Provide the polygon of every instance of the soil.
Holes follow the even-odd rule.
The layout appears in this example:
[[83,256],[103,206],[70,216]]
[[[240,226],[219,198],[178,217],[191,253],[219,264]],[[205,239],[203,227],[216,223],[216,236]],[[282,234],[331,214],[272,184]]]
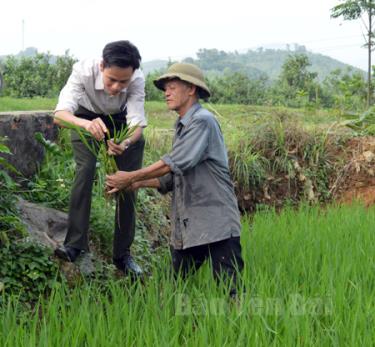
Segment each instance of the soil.
[[375,205],[375,137],[366,136],[368,137],[359,137],[350,139],[345,147],[345,150],[341,157],[345,162],[341,171],[339,172],[335,181],[332,185],[333,198],[340,203],[349,204],[355,201],[360,201],[367,206]]
[[316,189],[309,189],[308,182],[303,179],[291,178],[287,176],[271,177],[264,183],[262,189],[242,190],[235,181],[235,188],[241,212],[253,212],[262,205],[272,206],[280,210],[286,203],[297,204],[303,198],[312,202],[330,202],[334,201],[339,203],[350,204],[356,201],[360,201],[366,206],[370,206],[375,204],[375,137],[371,136],[365,137],[357,137],[349,139],[345,144],[338,147],[333,146],[329,149],[331,159],[336,169],[330,180],[328,199],[320,196]]

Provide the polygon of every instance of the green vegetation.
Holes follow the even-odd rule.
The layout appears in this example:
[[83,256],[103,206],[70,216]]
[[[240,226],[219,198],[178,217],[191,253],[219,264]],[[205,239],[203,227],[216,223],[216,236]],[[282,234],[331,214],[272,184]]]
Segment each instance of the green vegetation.
[[[17,200],[16,195],[20,188],[18,184],[14,182],[7,172],[10,171],[14,173],[16,170],[1,157],[0,163],[4,169],[0,168],[0,257],[1,261],[0,270],[0,308],[4,303],[6,298],[16,293],[23,293],[19,300],[26,303],[34,302],[41,294],[47,293],[53,286],[57,275],[57,266],[49,257],[51,252],[41,245],[31,242],[24,238],[27,234],[19,217],[16,205]],[[4,143],[4,139],[0,139],[0,152],[9,154],[9,151]]]
[[371,60],[374,41],[373,40],[373,23],[375,11],[375,5],[372,1],[364,0],[342,0],[340,4],[336,5],[331,11],[331,17],[336,18],[342,17],[346,20],[356,20],[361,19],[362,23],[364,23],[364,27],[366,31],[366,41],[365,45],[368,50],[368,60],[367,83],[367,108],[372,104],[372,94],[373,88],[371,80],[372,78],[372,65]]
[[[366,103],[366,83],[362,72],[349,68],[332,68],[323,78],[314,70],[308,54],[304,51],[290,52],[286,55],[280,68],[278,77],[272,80],[265,74],[259,73],[255,75],[247,73],[245,68],[239,62],[236,67],[227,62],[228,57],[225,52],[210,53],[205,49],[206,54],[199,55],[199,60],[187,59],[185,61],[195,63],[206,71],[207,83],[212,93],[211,103],[264,105],[319,108],[324,107],[333,107],[343,110],[356,111],[365,109]],[[162,94],[155,89],[153,81],[163,70],[148,74],[146,80],[146,100],[161,100]],[[220,73],[216,71],[207,72],[209,68],[221,63],[223,66]]]
[[5,96],[22,97],[33,97],[37,96],[44,97],[49,97],[56,96],[65,84],[71,72],[73,64],[76,60],[66,52],[65,55],[57,57],[55,62],[52,63],[52,56],[48,54],[39,53],[32,57],[22,57],[18,58],[14,56],[8,56],[2,63],[2,71],[5,87],[3,92]]
[[53,110],[57,103],[57,98],[43,98],[41,97],[27,98],[0,97],[0,112],[11,111],[24,111],[29,110],[27,111],[38,110]]
[[332,207],[323,211],[318,208],[301,207],[298,211],[287,209],[279,214],[271,211],[256,214],[251,222],[243,221],[243,251],[246,267],[242,277],[246,292],[241,290],[237,301],[230,301],[223,288],[212,281],[208,265],[186,281],[174,281],[169,274],[169,256],[163,256],[151,268],[152,277],[147,278],[144,283],[131,283],[126,280],[84,283],[72,289],[62,286],[55,288],[48,299],[42,297],[32,311],[23,309],[16,296],[12,298],[1,308],[0,325],[0,346],[53,346],[57,345],[84,346],[124,345],[129,346],[194,346],[209,345],[216,346],[247,345],[300,346],[304,345],[325,346],[359,345],[372,346],[375,337],[373,329],[374,285],[373,277],[375,242],[373,230],[374,210],[366,210],[360,206],[350,207]]
[[[339,69],[344,70],[350,67],[350,66],[327,56],[309,51],[302,45],[294,44],[296,45],[286,45],[286,48],[280,49],[276,49],[260,47],[246,52],[227,52],[215,49],[201,49],[196,53],[197,59],[186,58],[187,62],[198,64],[206,73],[213,74],[220,74],[225,73],[229,70],[233,72],[239,72],[247,76],[252,79],[257,79],[262,76],[265,76],[272,81],[276,80],[280,74],[284,63],[290,54],[302,54],[306,55],[312,64],[311,71],[317,73],[320,81],[324,80],[333,70]],[[165,68],[170,63],[166,60],[162,61],[158,60],[157,61],[143,62],[144,70],[147,73]],[[365,73],[362,70],[354,68],[355,72]]]
[[[347,111],[362,111],[366,106],[366,82],[362,72],[357,69],[351,68],[344,64],[332,63],[332,59],[326,58],[326,64],[319,61],[324,58],[307,52],[302,46],[296,46],[295,50],[286,50],[282,51],[266,50],[250,51],[246,54],[230,53],[214,50],[199,50],[197,59],[188,58],[184,61],[196,63],[205,71],[208,85],[213,93],[211,103],[264,105],[319,108],[324,107],[335,107]],[[71,72],[72,66],[76,60],[67,53],[63,56],[53,57],[49,54],[40,53],[33,56],[21,57],[9,56],[2,61],[0,67],[4,80],[3,96],[23,97],[56,97],[66,82]],[[163,101],[163,94],[154,86],[153,81],[164,69],[152,71],[146,77],[146,100],[151,101]],[[272,76],[272,70],[268,65],[272,63],[277,65],[277,73]],[[265,63],[268,68],[253,67],[258,63]],[[316,69],[317,66],[325,66],[324,70]],[[4,109],[7,105],[0,105],[0,111]],[[30,100],[31,108],[26,109],[33,109],[33,104]],[[37,103],[40,107],[45,108],[41,103]],[[28,106],[20,105],[17,109]]]
[[[99,169],[93,195],[91,222],[94,249],[100,258],[95,279],[78,278],[69,283],[59,274],[57,265],[44,248],[23,240],[24,232],[15,206],[16,196],[21,195],[29,200],[62,210],[67,209],[74,172],[69,130],[61,129],[57,145],[39,139],[45,146],[46,158],[37,175],[21,187],[13,182],[4,170],[0,169],[0,292],[0,346],[85,346],[128,345],[133,346],[268,345],[280,346],[371,345],[375,338],[373,330],[374,286],[373,276],[375,243],[373,229],[375,210],[358,205],[321,207],[315,202],[326,202],[330,200],[329,183],[341,163],[336,154],[343,142],[351,133],[341,112],[310,107],[298,108],[210,104],[204,106],[215,113],[222,127],[228,147],[232,176],[235,180],[240,206],[253,214],[243,216],[242,247],[246,266],[242,277],[243,285],[236,300],[229,299],[226,288],[214,282],[208,264],[185,281],[174,279],[170,272],[170,258],[167,246],[167,204],[156,191],[144,190],[139,192],[137,235],[132,251],[150,276],[141,281],[131,282],[129,278],[115,278],[113,269],[106,260],[110,258],[114,216],[114,203],[105,199],[101,184],[103,177]],[[146,104],[149,122],[146,132],[145,165],[155,161],[170,148],[176,114],[167,110],[163,102],[151,101]],[[372,130],[372,110],[350,124],[359,133]],[[2,97],[0,101],[6,100],[8,109],[18,107],[25,100]],[[53,109],[56,99],[42,99]],[[0,151],[7,152],[6,147],[0,146]]]

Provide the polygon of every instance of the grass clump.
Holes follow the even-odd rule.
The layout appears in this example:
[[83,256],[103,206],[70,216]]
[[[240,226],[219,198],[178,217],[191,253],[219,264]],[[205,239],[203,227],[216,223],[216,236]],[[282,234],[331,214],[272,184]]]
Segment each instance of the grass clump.
[[256,204],[266,204],[280,207],[288,201],[295,204],[302,201],[319,202],[326,201],[330,198],[329,191],[331,176],[335,171],[336,159],[333,154],[340,144],[340,138],[332,134],[331,129],[312,129],[306,130],[296,117],[286,113],[274,113],[252,121],[241,129],[236,137],[232,137],[229,142],[229,156],[231,173],[236,185],[240,205],[247,210],[254,210]]

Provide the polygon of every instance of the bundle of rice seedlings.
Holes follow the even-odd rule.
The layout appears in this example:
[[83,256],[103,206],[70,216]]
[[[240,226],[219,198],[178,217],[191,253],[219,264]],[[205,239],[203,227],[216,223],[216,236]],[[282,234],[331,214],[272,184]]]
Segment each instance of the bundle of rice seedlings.
[[[95,139],[91,133],[84,129],[76,125],[70,123],[57,117],[60,125],[68,129],[76,131],[80,138],[82,142],[86,147],[97,159],[99,163],[99,167],[103,167],[104,172],[104,176],[108,174],[113,174],[119,169],[116,163],[115,156],[108,153],[107,141],[111,139],[114,143],[119,144],[131,137],[137,127],[137,125],[131,127],[127,125],[123,125],[119,130],[116,128],[112,117],[109,115],[111,121],[114,129],[112,139],[108,131],[106,134],[105,138],[101,140]],[[99,185],[104,187],[104,177],[100,178],[99,176]]]

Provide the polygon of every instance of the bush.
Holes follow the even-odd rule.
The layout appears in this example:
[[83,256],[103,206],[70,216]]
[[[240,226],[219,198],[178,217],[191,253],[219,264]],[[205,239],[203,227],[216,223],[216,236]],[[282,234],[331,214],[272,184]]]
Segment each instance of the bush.
[[314,203],[327,201],[330,197],[329,187],[331,176],[334,172],[334,158],[331,150],[337,148],[337,144],[331,144],[337,139],[332,135],[328,136],[328,130],[305,130],[296,117],[283,112],[279,112],[265,116],[260,120],[254,122],[243,129],[237,140],[231,143],[229,157],[231,174],[236,184],[236,190],[240,205],[244,210],[253,211],[258,204],[273,205],[281,208],[286,202],[296,204],[305,201]]
[[0,266],[0,282],[4,292],[5,296],[12,295],[19,295],[22,302],[33,302],[37,300],[40,295],[47,292],[53,288],[58,268],[56,264],[50,258],[50,251],[44,247],[38,244],[24,240],[13,240],[6,246],[1,247],[0,252],[1,265]]
[[76,60],[66,52],[64,56],[60,56],[56,58],[47,53],[40,53],[32,57],[24,57],[18,58],[14,56],[8,56],[3,63],[3,70],[4,86],[3,95],[15,97],[36,97],[34,96],[51,97],[56,96],[65,84],[71,72],[73,64]]
[[[35,243],[25,240],[26,233],[23,224],[18,215],[18,212],[15,206],[17,201],[16,194],[18,186],[9,176],[5,170],[0,168],[0,207],[0,295],[0,304],[5,297],[12,295],[20,295],[21,301],[26,302],[35,301],[40,294],[52,288],[57,268],[55,264],[50,260],[50,252],[45,248]],[[8,153],[4,144],[4,139],[0,139],[0,152],[4,152]],[[1,161],[4,166],[4,161]]]

